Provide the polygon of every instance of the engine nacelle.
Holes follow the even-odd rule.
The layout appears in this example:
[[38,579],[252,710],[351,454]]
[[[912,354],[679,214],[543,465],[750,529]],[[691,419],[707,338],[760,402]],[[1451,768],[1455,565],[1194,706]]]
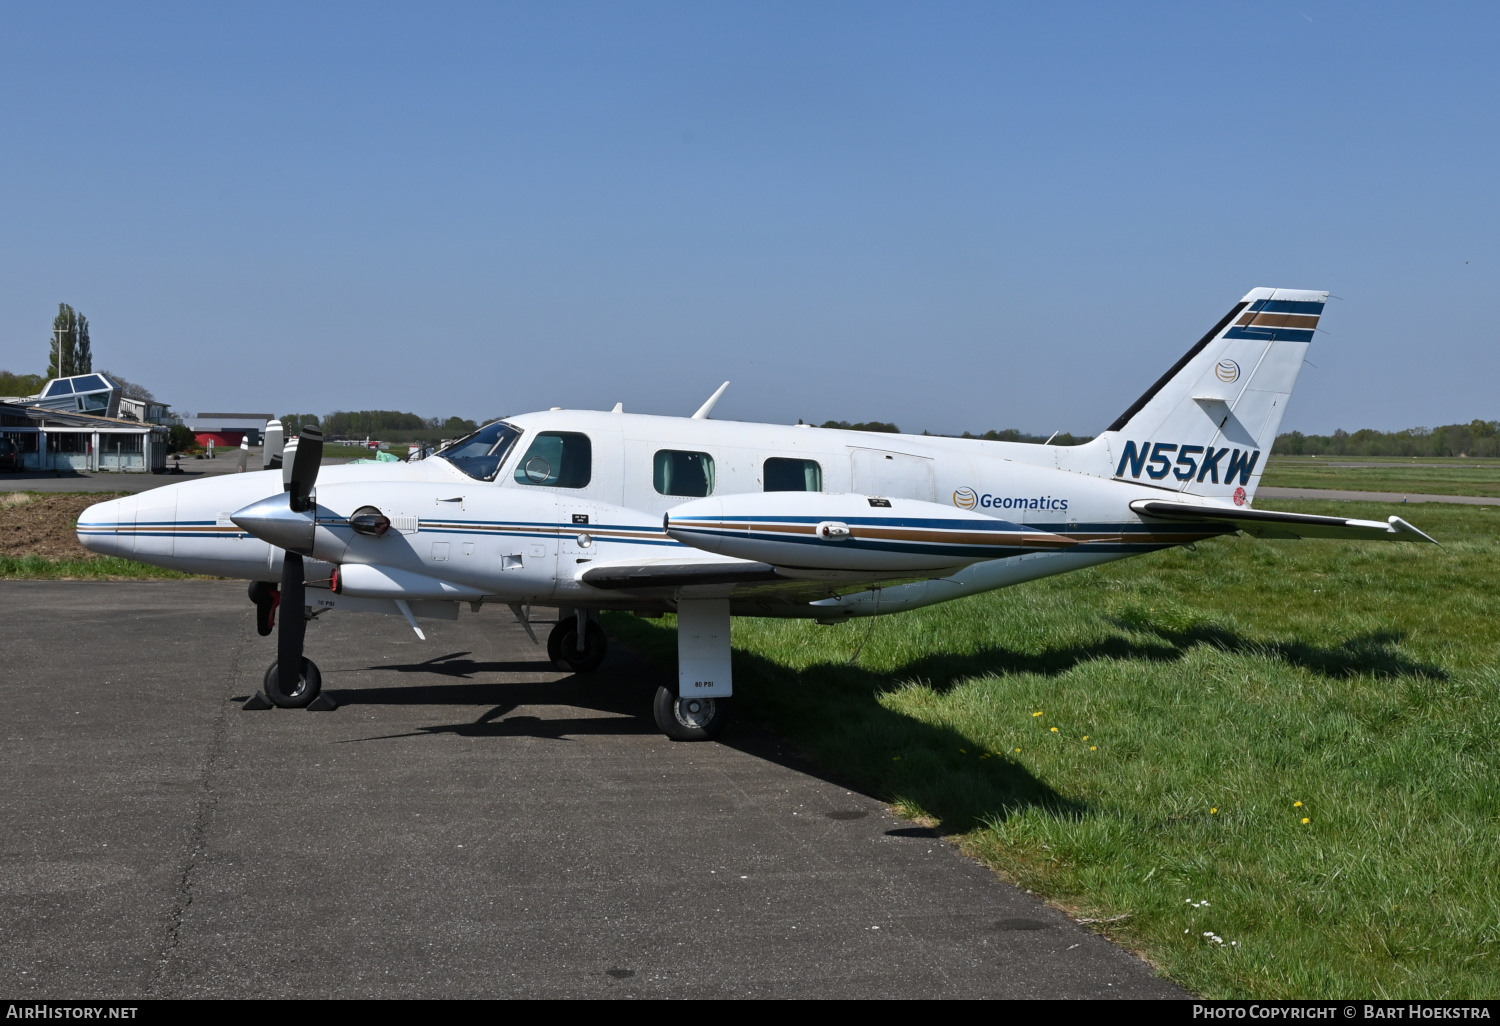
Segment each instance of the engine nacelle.
[[366,598],[421,600],[477,601],[485,596],[479,590],[422,574],[395,568],[361,564],[345,564],[339,568],[334,589],[337,594]]
[[664,528],[671,538],[707,551],[794,570],[833,570],[899,573],[950,570],[981,561],[1073,546],[1072,539],[957,508],[913,499],[807,492],[770,492],[698,499],[675,507],[665,515]]

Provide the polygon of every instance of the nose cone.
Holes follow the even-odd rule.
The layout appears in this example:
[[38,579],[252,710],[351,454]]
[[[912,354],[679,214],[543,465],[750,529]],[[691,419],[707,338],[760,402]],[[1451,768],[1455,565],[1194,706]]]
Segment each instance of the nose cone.
[[253,536],[280,548],[306,554],[312,551],[316,524],[312,512],[301,513],[291,510],[287,493],[281,493],[244,507],[231,515],[232,522]]
[[95,504],[89,507],[80,515],[76,529],[79,542],[90,550],[105,555],[127,557],[134,555],[137,496],[128,496],[123,498]]

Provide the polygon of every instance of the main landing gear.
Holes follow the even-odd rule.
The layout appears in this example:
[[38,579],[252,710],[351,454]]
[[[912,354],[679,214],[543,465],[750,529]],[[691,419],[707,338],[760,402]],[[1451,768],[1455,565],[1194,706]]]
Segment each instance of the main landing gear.
[[[679,663],[677,684],[657,687],[652,706],[654,722],[667,737],[679,741],[706,741],[718,736],[731,717],[730,617],[728,600],[678,600],[677,607],[679,626]],[[584,609],[564,608],[547,641],[549,659],[560,672],[591,673],[602,663],[608,647],[604,628]]]
[[667,737],[677,741],[704,741],[714,738],[729,721],[731,714],[731,699],[727,697],[700,697],[692,694],[685,698],[678,695],[675,690],[662,685],[657,690],[653,704],[653,716],[658,727]]
[[[547,653],[554,666],[562,672],[590,673],[597,669],[607,654],[607,638],[603,629],[597,621],[587,616],[585,611],[565,611],[547,638]],[[583,627],[582,642],[580,646],[579,626]]]

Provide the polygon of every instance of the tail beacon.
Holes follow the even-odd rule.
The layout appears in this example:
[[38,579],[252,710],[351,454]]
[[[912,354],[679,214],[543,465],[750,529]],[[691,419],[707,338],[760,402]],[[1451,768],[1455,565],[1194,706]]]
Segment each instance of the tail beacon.
[[1250,292],[1102,435],[1113,478],[1245,506],[1253,496],[1329,293],[1260,288]]

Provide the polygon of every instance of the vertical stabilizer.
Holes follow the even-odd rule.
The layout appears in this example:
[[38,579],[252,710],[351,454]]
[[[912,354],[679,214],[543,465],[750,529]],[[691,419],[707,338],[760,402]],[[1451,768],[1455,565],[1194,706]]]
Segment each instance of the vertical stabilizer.
[[1092,444],[1107,450],[1111,477],[1197,496],[1226,499],[1243,506],[1253,496],[1329,293],[1325,292],[1261,288],[1253,290]]

